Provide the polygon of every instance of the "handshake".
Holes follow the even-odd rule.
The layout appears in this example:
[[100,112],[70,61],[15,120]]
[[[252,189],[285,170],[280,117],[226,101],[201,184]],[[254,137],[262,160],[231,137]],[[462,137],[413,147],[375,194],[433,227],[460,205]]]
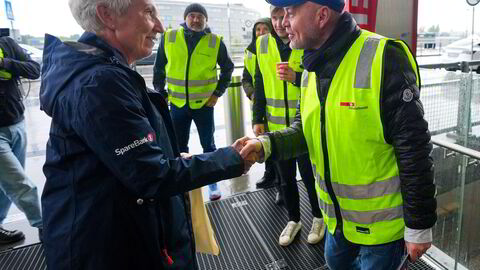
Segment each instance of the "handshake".
[[261,141],[257,138],[250,138],[246,136],[239,139],[232,144],[232,147],[241,155],[244,160],[245,164],[245,174],[249,170],[254,163],[259,162],[263,162],[264,158],[264,150]]

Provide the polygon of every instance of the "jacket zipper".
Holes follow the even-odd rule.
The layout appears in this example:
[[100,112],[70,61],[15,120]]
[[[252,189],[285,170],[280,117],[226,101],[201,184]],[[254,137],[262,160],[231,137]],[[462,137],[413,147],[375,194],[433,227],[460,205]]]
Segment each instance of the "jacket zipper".
[[[189,93],[188,88],[189,72],[191,56],[191,55],[189,52],[187,59],[186,75],[185,79],[185,83],[186,99],[186,104],[190,109],[189,102]],[[187,51],[188,49],[188,44],[187,46]],[[193,50],[192,53],[193,55]]]
[[325,106],[326,102],[326,96],[329,94],[324,95],[323,91],[320,87],[319,76],[317,76],[317,92],[319,94],[319,98],[321,107],[321,124],[322,144],[322,148],[324,160],[324,176],[327,189],[328,193],[332,200],[334,206],[336,219],[337,219],[337,228],[342,229],[342,217],[338,201],[332,187],[330,171],[329,162],[329,158],[327,146],[326,135],[326,126],[325,122],[326,118]]

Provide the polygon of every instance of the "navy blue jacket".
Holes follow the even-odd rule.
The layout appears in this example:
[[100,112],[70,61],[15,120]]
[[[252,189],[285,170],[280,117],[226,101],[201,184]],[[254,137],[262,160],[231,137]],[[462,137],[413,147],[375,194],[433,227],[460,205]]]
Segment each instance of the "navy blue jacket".
[[[219,53],[218,52],[217,62],[220,67],[220,77],[213,95],[220,97],[223,95],[231,80],[231,77],[234,70],[234,65],[228,53],[222,38],[220,42]],[[161,93],[166,98],[168,94],[165,88],[166,71],[165,68],[168,62],[165,52],[164,43],[164,35],[162,35],[161,41],[157,53],[153,71],[153,83],[155,90]],[[202,37],[208,33],[210,33],[210,29],[207,27],[203,32],[197,32],[193,31],[187,27],[186,23],[180,24],[184,29],[185,41],[186,39],[189,56],[191,56],[196,46]]]
[[[223,148],[211,153],[195,156],[189,160],[180,158],[167,105],[158,93],[149,93],[142,77],[128,66],[120,52],[92,33],[84,33],[77,43],[63,43],[55,37],[46,35],[45,41],[41,91],[41,107],[52,119],[44,170],[47,179],[42,197],[44,232],[44,243],[48,269],[197,269],[188,202],[185,197],[185,192],[224,179],[236,177],[243,173],[244,163],[239,154],[231,147]],[[173,264],[168,264],[169,257],[173,260]]]

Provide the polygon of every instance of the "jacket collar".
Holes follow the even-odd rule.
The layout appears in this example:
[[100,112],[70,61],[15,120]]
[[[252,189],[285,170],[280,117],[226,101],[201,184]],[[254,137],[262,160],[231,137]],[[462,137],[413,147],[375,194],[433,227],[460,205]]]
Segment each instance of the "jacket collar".
[[199,32],[194,31],[189,28],[186,23],[187,22],[185,22],[180,25],[184,28],[184,31],[185,35],[190,36],[199,36],[201,37],[209,33],[211,33],[211,29],[207,26],[203,31]]
[[319,67],[324,65],[336,57],[340,52],[349,48],[353,42],[359,36],[361,31],[357,24],[350,13],[344,12],[341,16],[332,35],[328,39],[319,49],[311,50],[305,50],[304,54],[303,63],[306,70],[310,72],[317,70]]
[[102,50],[103,51],[105,56],[108,57],[112,57],[112,56],[116,58],[123,64],[128,66],[128,64],[123,54],[117,49],[111,46],[104,40],[100,37],[93,33],[89,32],[86,32],[79,38],[78,42],[84,43],[92,46]]

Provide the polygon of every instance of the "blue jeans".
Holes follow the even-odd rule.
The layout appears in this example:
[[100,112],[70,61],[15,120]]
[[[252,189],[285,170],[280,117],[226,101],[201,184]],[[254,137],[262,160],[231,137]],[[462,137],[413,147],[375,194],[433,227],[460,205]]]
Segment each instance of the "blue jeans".
[[28,178],[24,171],[27,139],[25,129],[25,124],[23,120],[22,122],[10,126],[0,127],[0,224],[4,221],[12,202],[25,214],[32,227],[42,228],[42,220],[37,188],[33,182]]
[[[181,108],[175,106],[172,103],[170,111],[175,131],[180,152],[189,153],[188,145],[192,120],[193,120],[197,128],[201,145],[204,153],[216,151],[214,139],[215,124],[214,123],[214,107],[209,107],[205,106],[199,109],[190,109],[188,104]],[[217,190],[217,183],[209,185],[209,190],[212,191]]]
[[328,267],[333,270],[352,270],[356,269],[367,270],[394,270],[400,265],[403,255],[406,254],[405,248],[405,244],[403,239],[386,244],[381,245],[369,246],[354,244],[346,240],[341,230],[337,230],[333,236],[327,230],[325,234],[326,235],[325,246],[325,257]]

